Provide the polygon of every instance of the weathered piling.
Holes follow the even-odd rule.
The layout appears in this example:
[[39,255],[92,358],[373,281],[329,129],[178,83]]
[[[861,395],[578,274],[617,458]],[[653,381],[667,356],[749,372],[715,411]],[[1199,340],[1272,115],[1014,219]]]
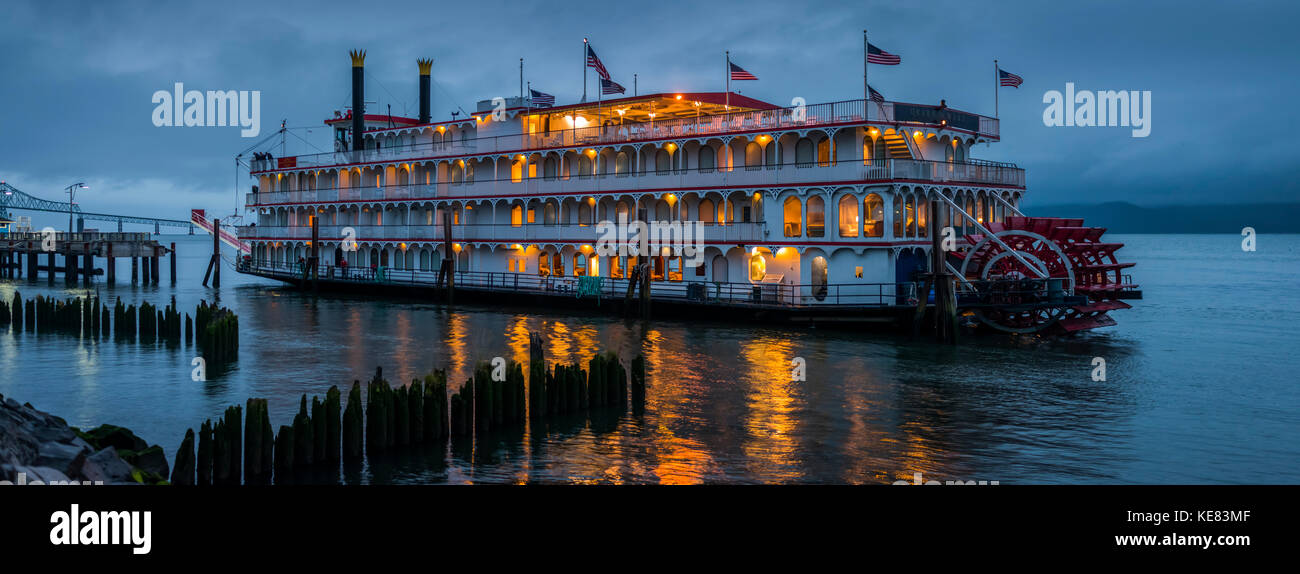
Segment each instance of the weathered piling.
[[341,395],[338,386],[331,386],[326,393],[324,414],[325,418],[325,460],[336,461],[340,458],[341,433],[340,435]]
[[345,410],[343,414],[342,439],[343,453],[345,460],[356,460],[362,456],[363,436],[363,409],[361,401],[360,381],[354,381]]
[[[638,415],[644,410],[647,384],[646,383],[646,370],[645,359],[643,355],[639,355],[632,360],[631,383],[631,391],[633,412]],[[618,369],[622,369],[621,364]]]
[[304,393],[300,401],[300,409],[293,421],[293,449],[294,455],[293,459],[295,467],[310,465],[314,462],[314,440],[312,423],[307,411],[307,399]]
[[327,424],[324,405],[317,396],[312,396],[311,418],[313,455],[312,459],[318,463],[326,461]]
[[424,404],[424,397],[425,393],[423,383],[420,379],[413,379],[407,390],[407,398],[409,429],[409,443],[414,444],[419,444],[424,442],[426,424],[424,418],[425,413]]
[[195,434],[192,429],[187,429],[185,436],[177,452],[170,479],[171,484],[185,486],[194,485],[196,472],[195,464],[196,460],[194,450]]
[[205,420],[200,427],[196,466],[197,472],[196,484],[203,486],[212,484],[213,473],[212,471],[213,455],[212,434],[213,436],[212,426],[210,420]]
[[391,444],[397,446],[405,446],[409,443],[410,435],[410,406],[408,400],[408,388],[404,386],[398,386],[392,390],[393,402],[393,408],[392,413],[395,433]]
[[273,455],[273,449],[267,399],[249,398],[246,402],[246,413],[244,433],[244,459],[245,483],[254,483],[269,477],[272,470],[269,466],[268,454]]
[[282,425],[275,439],[274,450],[274,473],[277,481],[280,481],[283,476],[292,472],[294,466],[295,454],[295,440],[293,427]]
[[449,431],[450,418],[445,371],[438,370],[425,376],[424,383],[424,407],[425,411],[424,420],[425,425],[424,430],[425,441],[430,442],[445,437]]
[[389,435],[390,421],[391,390],[387,382],[382,379],[382,369],[377,369],[375,376],[367,385],[366,420],[366,454],[383,452],[391,443],[391,436]]

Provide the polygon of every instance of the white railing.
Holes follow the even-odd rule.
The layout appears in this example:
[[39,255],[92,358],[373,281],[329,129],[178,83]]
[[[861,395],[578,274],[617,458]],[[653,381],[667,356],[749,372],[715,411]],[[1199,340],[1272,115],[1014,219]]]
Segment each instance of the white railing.
[[[310,154],[294,156],[293,169],[355,164],[362,163],[501,153],[523,153],[543,148],[603,145],[754,131],[797,129],[837,124],[870,122],[883,125],[895,123],[893,101],[880,104],[863,100],[848,100],[813,105],[681,118],[662,121],[558,130],[542,133],[505,135],[424,143],[407,146]],[[998,137],[999,120],[969,113],[979,119],[979,136]],[[273,159],[251,161],[251,172],[278,169],[278,160]]]
[[[588,225],[559,225],[527,224],[516,226],[505,224],[462,224],[451,226],[452,241],[488,241],[518,243],[537,243],[546,242],[595,244],[599,238],[597,227]],[[397,241],[441,241],[445,239],[444,225],[398,225],[328,225],[319,227],[318,234],[322,241],[338,241],[349,237],[358,242],[382,240]],[[701,241],[715,243],[736,243],[760,241],[765,237],[764,225],[759,223],[734,223],[725,225],[709,224],[703,226]],[[257,225],[239,227],[240,234],[246,240],[310,240],[312,229],[308,226],[267,226]],[[346,229],[351,229],[353,234],[345,235]]]
[[246,195],[246,206],[312,203],[430,200],[483,197],[518,196],[578,195],[717,187],[773,187],[861,181],[916,180],[934,182],[1008,185],[1023,187],[1025,183],[1024,169],[1008,165],[987,163],[954,163],[918,160],[892,159],[863,161],[850,159],[839,161],[835,165],[791,164],[747,168],[650,171],[638,175],[608,174],[562,178],[534,177],[513,181],[509,179],[492,179],[463,183],[446,183],[251,193]]

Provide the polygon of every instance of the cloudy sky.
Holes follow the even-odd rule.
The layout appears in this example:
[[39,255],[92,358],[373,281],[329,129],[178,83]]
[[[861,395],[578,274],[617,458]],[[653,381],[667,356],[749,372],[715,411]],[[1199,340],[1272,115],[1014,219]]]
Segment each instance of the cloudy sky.
[[[924,2],[609,2],[367,3],[275,2],[62,2],[6,0],[0,8],[0,178],[34,195],[56,200],[71,182],[86,181],[92,188],[77,196],[84,209],[187,219],[190,207],[231,214],[250,181],[235,168],[235,156],[261,138],[242,139],[237,128],[159,128],[151,122],[153,92],[181,83],[196,90],[260,90],[262,138],[288,121],[288,153],[310,153],[331,145],[321,121],[349,103],[349,48],[367,49],[367,99],[402,116],[417,114],[416,57],[434,57],[434,118],[494,96],[518,94],[518,58],[526,58],[526,79],[564,104],[581,96],[581,38],[589,37],[615,80],[631,88],[633,72],[639,75],[641,92],[723,90],[723,51],[761,79],[733,86],[744,94],[784,106],[798,96],[812,103],[861,97],[861,29],[869,29],[872,43],[903,57],[903,66],[872,66],[871,84],[891,100],[930,103],[945,99],[952,108],[993,115],[993,59],[1026,79],[1023,87],[1001,89],[1002,143],[976,149],[975,157],[1015,162],[1028,169],[1032,200],[1041,204],[1125,200],[1144,205],[1295,200],[1299,160],[1294,143],[1300,46],[1293,29],[1300,7],[1296,2]],[[1134,139],[1127,128],[1044,127],[1044,91],[1064,89],[1066,81],[1088,90],[1151,90],[1151,136]],[[37,225],[62,218],[36,215]]]

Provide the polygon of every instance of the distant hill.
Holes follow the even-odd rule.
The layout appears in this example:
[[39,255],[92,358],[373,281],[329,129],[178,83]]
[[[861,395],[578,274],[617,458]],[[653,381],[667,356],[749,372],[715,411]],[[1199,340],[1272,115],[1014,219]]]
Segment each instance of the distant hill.
[[1023,206],[1027,214],[1057,217],[1083,217],[1086,225],[1105,227],[1115,233],[1225,233],[1240,234],[1243,227],[1253,227],[1257,233],[1300,233],[1300,203],[1209,204],[1199,205],[1141,206],[1125,202],[1113,202],[1097,204],[1073,204],[1039,205],[1028,202]]

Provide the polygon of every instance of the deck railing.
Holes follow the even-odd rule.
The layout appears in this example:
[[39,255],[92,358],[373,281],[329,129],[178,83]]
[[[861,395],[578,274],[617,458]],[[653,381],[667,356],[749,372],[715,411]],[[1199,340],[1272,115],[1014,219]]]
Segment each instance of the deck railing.
[[[600,238],[595,225],[530,223],[521,225],[501,224],[457,224],[451,226],[452,241],[491,241],[533,243],[550,241],[568,243],[594,243]],[[443,225],[436,223],[432,225],[414,224],[384,225],[326,225],[318,227],[318,236],[323,241],[337,241],[350,237],[355,241],[389,240],[394,241],[442,241],[446,236]],[[753,242],[763,240],[765,226],[761,223],[731,223],[724,225],[706,222],[703,226],[703,235],[697,239],[705,242],[728,243]],[[244,240],[311,239],[311,228],[307,226],[276,226],[252,225],[238,227],[238,234]],[[353,230],[351,235],[344,235],[347,229]]]
[[[293,168],[306,168],[431,157],[502,153],[522,153],[545,148],[603,145],[718,134],[785,129],[800,129],[830,125],[868,122],[886,126],[896,124],[911,125],[917,122],[895,122],[893,102],[877,103],[864,100],[848,100],[812,105],[679,118],[650,122],[551,130],[547,133],[518,134],[447,140],[384,148],[320,153],[294,156]],[[999,137],[999,119],[954,111],[978,118],[979,136]],[[273,158],[251,161],[252,172],[275,169],[280,164]],[[546,111],[538,108],[534,113]]]
[[856,181],[914,180],[928,182],[985,184],[1024,187],[1025,171],[1015,165],[983,161],[951,162],[904,159],[885,159],[873,160],[847,159],[834,162],[803,162],[721,169],[717,168],[694,168],[671,170],[650,170],[636,175],[626,174],[577,175],[566,178],[541,176],[516,179],[475,178],[472,182],[372,186],[250,193],[246,195],[246,206],[282,204],[425,200],[487,196],[520,196],[571,195],[719,187],[773,187]]
[[[875,308],[915,305],[918,286],[915,282],[808,285],[779,283],[717,282],[690,276],[694,271],[688,269],[680,280],[652,280],[650,292],[652,298],[711,304],[784,308],[823,306]],[[455,282],[457,288],[483,291],[544,294],[579,297],[580,277],[504,272],[456,271]],[[320,279],[326,281],[420,287],[438,287],[438,272],[397,269],[382,267],[357,268],[344,266],[321,265],[316,268]],[[302,263],[289,263],[258,260],[240,262],[239,271],[296,281],[308,278],[308,266]],[[628,279],[600,278],[599,299],[624,298],[627,291]],[[596,293],[584,293],[583,297],[596,298]]]

